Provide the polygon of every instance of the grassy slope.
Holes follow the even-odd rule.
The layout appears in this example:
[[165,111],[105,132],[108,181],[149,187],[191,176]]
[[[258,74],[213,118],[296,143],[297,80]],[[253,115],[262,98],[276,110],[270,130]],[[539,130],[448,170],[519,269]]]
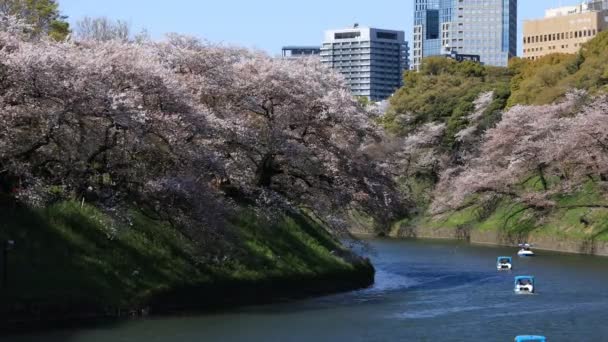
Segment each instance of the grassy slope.
[[[203,261],[198,257],[193,243],[167,224],[150,219],[136,211],[131,212],[132,225],[113,227],[108,217],[93,207],[72,202],[65,202],[43,209],[34,211],[24,208],[1,207],[0,239],[10,238],[16,240],[16,245],[9,255],[9,287],[0,293],[0,317],[9,311],[14,319],[20,311],[25,317],[34,312],[60,312],[71,313],[75,311],[97,313],[104,310],[111,314],[119,308],[128,309],[154,304],[175,308],[183,304],[195,308],[205,308],[210,301],[222,305],[220,295],[231,295],[231,305],[248,300],[234,297],[234,291],[238,291],[240,284],[249,288],[273,286],[286,294],[315,289],[297,289],[306,286],[317,286],[314,282],[321,279],[335,279],[339,276],[352,277],[353,283],[326,287],[328,291],[368,284],[373,280],[373,270],[370,265],[351,256],[320,226],[306,216],[294,214],[284,217],[281,223],[273,226],[264,226],[251,214],[245,211],[232,221],[234,235],[230,247],[236,256],[228,260]],[[187,298],[175,297],[180,289],[189,289]],[[310,282],[298,284],[302,279]]]
[[509,235],[525,234],[533,231],[536,234],[576,241],[608,241],[608,208],[576,207],[592,204],[605,204],[600,191],[594,183],[588,182],[579,191],[571,194],[563,194],[554,198],[557,204],[557,208],[544,212],[536,212],[532,210],[523,210],[523,206],[508,199],[502,199],[490,208],[482,208],[476,205],[458,211],[454,211],[438,217],[425,216],[415,223],[422,227],[437,228],[453,228],[466,227],[483,231],[494,230]]

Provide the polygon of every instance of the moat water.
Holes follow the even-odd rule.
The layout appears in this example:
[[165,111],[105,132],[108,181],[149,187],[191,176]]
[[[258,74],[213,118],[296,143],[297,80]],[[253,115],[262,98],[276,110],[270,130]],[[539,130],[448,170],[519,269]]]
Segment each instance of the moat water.
[[[240,341],[512,341],[517,334],[545,334],[549,341],[608,341],[608,258],[559,254],[539,251],[537,258],[516,258],[516,249],[476,246],[455,242],[389,240],[370,240],[372,252],[368,252],[377,270],[375,285],[371,288],[353,292],[275,305],[249,307],[221,313],[196,316],[162,317],[131,321],[88,329],[9,337],[0,340],[15,342],[45,341],[50,342],[103,342],[107,341],[134,342]],[[515,295],[513,291],[513,278],[518,275],[532,275],[536,277],[538,293],[534,295]],[[502,255],[514,255],[514,270],[506,272],[497,272],[495,266],[496,257]]]

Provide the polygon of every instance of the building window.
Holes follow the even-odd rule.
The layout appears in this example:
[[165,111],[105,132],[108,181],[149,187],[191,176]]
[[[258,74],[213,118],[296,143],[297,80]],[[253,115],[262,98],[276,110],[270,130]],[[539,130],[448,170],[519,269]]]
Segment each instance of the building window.
[[378,39],[382,39],[397,40],[398,38],[398,37],[397,33],[385,32],[377,32],[377,37]]
[[357,32],[347,32],[335,33],[334,39],[350,39],[357,38],[361,36],[361,34],[358,30]]

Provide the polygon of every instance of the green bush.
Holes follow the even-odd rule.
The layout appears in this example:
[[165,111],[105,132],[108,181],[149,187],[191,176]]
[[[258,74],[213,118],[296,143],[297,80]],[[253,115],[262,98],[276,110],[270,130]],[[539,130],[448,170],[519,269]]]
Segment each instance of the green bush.
[[511,83],[512,95],[508,102],[509,106],[520,104],[530,104],[537,105],[550,103],[560,98],[570,89],[583,89],[593,93],[604,90],[608,84],[608,67],[605,62],[608,58],[608,32],[601,32],[598,36],[583,45],[578,54],[551,54],[534,61],[517,59],[511,62],[512,69],[516,70],[516,74]]
[[[459,63],[451,59],[440,57],[431,57],[423,60],[420,72],[409,71],[405,73],[404,80],[405,86],[398,90],[391,100],[391,107],[382,122],[387,130],[396,134],[405,135],[422,125],[429,122],[444,122],[448,127],[444,146],[450,148],[454,142],[454,135],[468,124],[466,117],[475,108],[473,103],[480,93],[493,90],[498,94],[497,99],[493,104],[493,109],[491,113],[504,107],[504,95],[509,93],[508,86],[512,74],[511,70],[505,68],[489,67],[468,61]],[[405,124],[400,118],[404,115],[412,116]]]

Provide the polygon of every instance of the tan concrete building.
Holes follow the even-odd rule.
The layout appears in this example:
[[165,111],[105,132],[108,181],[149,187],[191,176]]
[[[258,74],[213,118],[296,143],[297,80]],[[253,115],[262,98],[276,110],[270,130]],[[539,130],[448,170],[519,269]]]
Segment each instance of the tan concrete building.
[[608,11],[604,9],[603,1],[595,1],[574,6],[563,7],[547,10],[545,17],[541,19],[524,21],[523,36],[523,58],[534,60],[551,53],[576,53],[580,49],[581,45],[594,37],[600,32],[608,28]]

